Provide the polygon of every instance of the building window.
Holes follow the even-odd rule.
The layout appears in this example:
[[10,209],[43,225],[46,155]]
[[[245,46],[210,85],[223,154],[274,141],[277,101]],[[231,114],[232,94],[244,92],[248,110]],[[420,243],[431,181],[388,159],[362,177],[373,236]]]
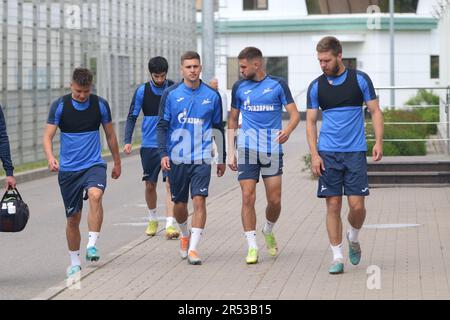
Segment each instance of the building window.
[[430,71],[431,69],[430,75],[431,79],[439,79],[440,77],[439,71],[440,67],[439,62],[439,56],[431,56],[430,63]]
[[[365,13],[367,12],[367,8],[372,5],[376,5],[380,7],[381,12],[385,13],[389,12],[389,0],[306,0],[307,7],[309,15],[316,14],[342,14]],[[418,0],[397,0],[395,3],[395,13],[417,13]]]
[[255,10],[268,10],[268,0],[243,0],[243,9],[244,11]]
[[[283,78],[288,84],[288,57],[266,57],[265,60],[266,70],[267,74]],[[241,79],[239,67],[239,62],[237,58],[227,58],[227,87],[230,91],[235,83],[235,82]]]
[[355,58],[344,58],[342,59],[344,66],[348,69],[357,69],[357,59]]

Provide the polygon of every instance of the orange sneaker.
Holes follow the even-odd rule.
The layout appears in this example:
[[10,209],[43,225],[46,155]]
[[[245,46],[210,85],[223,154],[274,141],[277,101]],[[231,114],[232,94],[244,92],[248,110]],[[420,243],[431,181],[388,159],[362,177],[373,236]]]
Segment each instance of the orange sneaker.
[[202,263],[201,259],[197,251],[193,250],[190,250],[188,254],[187,260],[188,258],[188,263],[192,265],[201,265]]
[[189,242],[190,238],[191,237],[180,237],[180,245],[179,254],[182,259],[186,259],[188,255]]

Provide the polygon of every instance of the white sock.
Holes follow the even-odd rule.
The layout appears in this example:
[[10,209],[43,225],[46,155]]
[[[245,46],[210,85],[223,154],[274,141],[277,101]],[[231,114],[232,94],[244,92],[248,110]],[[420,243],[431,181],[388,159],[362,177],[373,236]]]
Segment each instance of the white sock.
[[196,228],[192,228],[191,231],[191,235],[189,245],[189,251],[190,251],[194,250],[195,252],[202,236],[202,234],[204,229]]
[[99,233],[97,232],[89,232],[89,240],[87,246],[87,248],[94,247],[95,247],[97,241],[99,236]]
[[166,220],[166,229],[170,226],[174,226],[175,220],[175,218],[173,217],[167,217]]
[[178,225],[180,229],[182,237],[189,237],[190,235],[188,228],[188,220],[185,221],[187,222],[182,223],[178,223]]
[[256,241],[256,231],[248,231],[250,232],[245,232],[245,236],[247,240],[248,244],[248,248],[251,249],[258,249],[258,247]]
[[350,224],[350,229],[348,231],[348,237],[351,242],[358,242],[358,236],[361,229],[357,229],[353,228]]
[[69,251],[71,261],[71,265],[72,267],[77,266],[81,266],[80,255],[80,251]]
[[149,209],[149,221],[158,221],[157,211],[156,208],[154,209]]
[[273,229],[275,225],[276,224],[269,221],[267,219],[263,229],[263,233],[266,234],[271,234]]
[[342,242],[340,245],[336,246],[334,246],[330,245],[331,249],[332,249],[333,257],[333,261],[338,260],[336,259],[341,259],[343,260],[342,246]]

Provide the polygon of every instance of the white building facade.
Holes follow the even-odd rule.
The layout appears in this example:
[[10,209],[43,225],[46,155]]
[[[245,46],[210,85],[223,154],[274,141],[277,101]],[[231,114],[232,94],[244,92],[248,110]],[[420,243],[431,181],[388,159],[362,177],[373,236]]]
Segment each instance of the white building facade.
[[[445,107],[441,107],[440,112],[440,117],[442,120],[442,122],[450,122],[450,60],[450,0],[446,0],[448,1],[446,3],[442,2],[442,6],[438,9],[439,21],[440,49],[440,69],[439,73],[440,77],[440,85],[448,88],[447,91],[447,96],[443,97],[441,105],[445,105]],[[440,131],[442,136],[446,136],[450,134],[450,129],[449,125],[442,124],[440,127]]]
[[[244,47],[253,46],[260,48],[268,61],[268,72],[286,78],[300,110],[305,110],[307,89],[311,81],[318,77],[321,73],[315,49],[318,41],[324,36],[333,35],[341,40],[347,64],[365,72],[371,77],[376,87],[390,86],[390,48],[389,15],[386,11],[386,1],[343,1],[341,6],[338,1],[280,0],[220,0],[216,14],[217,28],[216,55],[216,74],[221,88],[227,88],[230,95],[233,82],[238,80],[239,74],[236,57]],[[439,56],[439,42],[438,21],[432,14],[434,0],[419,0],[417,1],[406,1],[406,5],[397,9],[403,13],[395,13],[395,86],[435,86],[440,84],[439,79],[432,77],[431,61]],[[396,93],[396,101],[399,105],[416,92],[414,91]],[[382,105],[389,105],[389,91],[379,91]],[[201,21],[201,14],[197,15],[197,21]],[[201,36],[198,40],[201,49]],[[374,4],[381,5],[369,7]],[[384,12],[378,13],[378,9]]]

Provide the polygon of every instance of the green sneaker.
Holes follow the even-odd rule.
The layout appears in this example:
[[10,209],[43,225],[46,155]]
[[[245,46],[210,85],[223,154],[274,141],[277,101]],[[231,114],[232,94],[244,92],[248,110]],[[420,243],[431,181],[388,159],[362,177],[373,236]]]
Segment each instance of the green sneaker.
[[81,266],[77,265],[76,266],[72,266],[68,267],[67,272],[66,271],[67,278],[69,278],[73,277],[80,272],[81,272]]
[[276,256],[278,251],[277,245],[273,232],[269,233],[271,234],[265,234],[263,231],[263,233],[265,240],[266,246],[268,250],[269,255],[274,256]]
[[170,226],[165,229],[165,236],[167,240],[178,239],[178,238],[180,234],[178,230],[173,226]]
[[86,261],[95,262],[99,260],[100,258],[100,256],[96,247],[88,247],[86,253]]
[[360,243],[358,242],[354,242],[350,241],[348,232],[347,234],[347,238],[349,245],[349,258],[350,262],[354,265],[358,265],[361,259],[361,250]]
[[258,249],[254,248],[250,248],[248,251],[248,253],[246,259],[246,263],[249,264],[256,264],[258,261]]
[[145,231],[148,236],[155,236],[157,232],[158,228],[158,221],[149,221],[146,231]]
[[329,273],[334,275],[336,274],[340,274],[344,272],[344,267],[343,260],[339,259],[333,261],[329,269],[328,270]]

